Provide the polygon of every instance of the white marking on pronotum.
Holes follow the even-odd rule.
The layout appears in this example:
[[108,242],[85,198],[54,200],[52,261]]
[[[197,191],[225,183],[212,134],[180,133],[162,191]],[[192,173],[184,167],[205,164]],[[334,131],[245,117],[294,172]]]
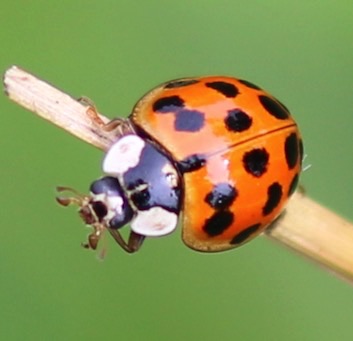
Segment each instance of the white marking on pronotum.
[[131,223],[131,229],[135,232],[142,235],[147,236],[163,236],[172,232],[176,228],[177,224],[178,218],[176,214],[168,211],[160,207],[152,207],[151,209],[144,211],[139,211],[135,219]]
[[117,175],[125,173],[129,169],[135,167],[139,162],[141,155],[142,150],[145,146],[145,142],[139,137],[135,135],[126,135],[117,141],[108,151],[103,161],[103,171],[107,174],[113,175]]

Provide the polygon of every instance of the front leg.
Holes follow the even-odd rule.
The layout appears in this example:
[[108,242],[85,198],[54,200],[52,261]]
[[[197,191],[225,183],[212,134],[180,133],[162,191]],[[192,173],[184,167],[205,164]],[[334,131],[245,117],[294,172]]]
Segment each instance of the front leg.
[[128,119],[120,118],[115,118],[105,123],[100,116],[96,107],[94,103],[89,98],[85,97],[81,97],[78,101],[87,107],[86,113],[93,125],[106,132],[115,132],[117,136],[122,136],[130,133],[134,133],[134,130],[131,125]]
[[110,233],[113,237],[116,242],[127,252],[129,253],[133,253],[139,250],[145,238],[145,236],[136,233],[132,231],[130,233],[129,237],[128,242],[125,241],[118,230],[108,228],[108,229]]

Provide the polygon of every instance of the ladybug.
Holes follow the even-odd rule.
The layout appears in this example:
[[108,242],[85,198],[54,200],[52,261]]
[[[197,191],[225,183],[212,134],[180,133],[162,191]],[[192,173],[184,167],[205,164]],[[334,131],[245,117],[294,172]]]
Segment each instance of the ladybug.
[[[127,252],[138,251],[146,237],[164,236],[173,232],[181,220],[183,242],[194,250],[208,252],[224,251],[242,245],[261,233],[280,215],[298,183],[303,155],[303,147],[300,132],[288,109],[274,97],[259,87],[245,80],[221,76],[209,76],[173,80],[160,85],[149,92],[138,101],[127,119],[117,118],[104,125],[92,106],[88,111],[94,123],[113,134],[115,141],[105,155],[102,168],[105,175],[91,184],[89,195],[76,195],[69,198],[57,197],[59,203],[65,206],[74,203],[79,204],[79,212],[85,223],[93,227],[94,231],[90,234],[85,247],[95,249],[103,232],[107,229],[120,246]],[[127,241],[121,236],[120,229],[130,223],[130,233]],[[59,191],[69,189],[60,187]]]

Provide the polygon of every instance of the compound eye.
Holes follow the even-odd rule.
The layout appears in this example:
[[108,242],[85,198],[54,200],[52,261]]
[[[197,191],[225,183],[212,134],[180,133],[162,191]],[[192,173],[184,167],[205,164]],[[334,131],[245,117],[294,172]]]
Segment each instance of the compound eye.
[[93,201],[91,205],[91,206],[97,217],[99,221],[100,223],[108,213],[108,211],[107,207],[103,202],[99,201]]

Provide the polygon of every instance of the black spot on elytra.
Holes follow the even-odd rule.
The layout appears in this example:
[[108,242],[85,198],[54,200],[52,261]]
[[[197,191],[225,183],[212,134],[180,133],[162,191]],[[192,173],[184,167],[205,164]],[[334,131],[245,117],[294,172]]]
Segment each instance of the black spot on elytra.
[[298,140],[296,133],[291,133],[286,139],[284,149],[287,165],[289,169],[293,169],[296,165],[297,164],[299,155]]
[[178,79],[180,80],[175,80],[168,83],[163,87],[169,89],[182,87],[198,83],[200,81],[196,79]]
[[217,91],[226,97],[231,98],[236,97],[236,94],[237,96],[239,92],[235,85],[233,85],[233,84],[221,81],[216,81],[212,82],[207,82],[205,85],[208,87],[213,89]]
[[195,171],[203,167],[206,162],[206,159],[204,155],[200,154],[193,154],[178,162],[178,167],[181,173],[183,173]]
[[249,129],[252,123],[252,118],[247,114],[246,113],[239,109],[232,109],[227,112],[227,116],[224,120],[226,127],[229,131],[237,132],[241,132],[246,130]]
[[219,183],[213,187],[212,191],[207,194],[204,200],[209,205],[213,208],[217,210],[220,210],[228,208],[233,203],[236,198],[238,194],[237,190],[234,187],[227,183]]
[[297,173],[292,180],[290,185],[289,188],[288,193],[288,197],[289,197],[293,194],[297,187],[299,180],[299,176]]
[[238,81],[248,87],[253,89],[260,90],[261,90],[261,88],[254,84],[248,81],[239,79]]
[[282,186],[278,183],[276,182],[269,186],[267,193],[267,200],[264,207],[263,208],[263,215],[265,216],[271,213],[278,205],[279,204],[282,197]]
[[200,130],[204,126],[205,122],[205,118],[203,113],[195,110],[189,110],[184,109],[180,110],[177,110],[175,114],[175,118],[174,125],[176,131],[196,132]]
[[179,110],[184,107],[184,101],[178,96],[170,96],[168,97],[163,97],[157,100],[153,103],[153,109],[155,112],[162,113],[175,112],[173,111]]
[[278,102],[274,99],[270,97],[264,95],[260,95],[259,98],[260,101],[265,110],[271,115],[278,119],[287,119],[289,116],[289,112]]
[[178,96],[171,96],[167,97],[163,97],[157,100],[153,104],[153,110],[158,113],[163,114],[172,113],[175,118],[174,123],[174,127],[176,131],[189,132],[196,132],[200,130],[205,125],[205,120],[204,113],[200,112],[196,110],[191,110],[185,109],[184,101]]
[[288,112],[289,116],[290,114],[289,115],[290,111],[286,105],[283,104],[285,103],[283,103],[277,99],[275,100]]
[[265,150],[267,149],[261,148],[263,149],[254,149],[250,151],[245,153],[243,157],[243,164],[246,171],[247,172],[252,175],[256,177],[260,177],[267,171],[267,167],[269,159],[269,153]]
[[299,152],[300,162],[302,165],[302,163],[304,156],[304,148],[302,139],[300,139],[299,142]]
[[206,220],[203,229],[205,233],[212,237],[217,236],[223,233],[225,230],[231,226],[234,220],[234,215],[232,212],[228,211],[216,211],[211,217]]
[[256,232],[257,232],[261,225],[262,224],[255,224],[248,227],[236,235],[230,242],[230,244],[235,245],[243,243],[245,241],[252,235]]

